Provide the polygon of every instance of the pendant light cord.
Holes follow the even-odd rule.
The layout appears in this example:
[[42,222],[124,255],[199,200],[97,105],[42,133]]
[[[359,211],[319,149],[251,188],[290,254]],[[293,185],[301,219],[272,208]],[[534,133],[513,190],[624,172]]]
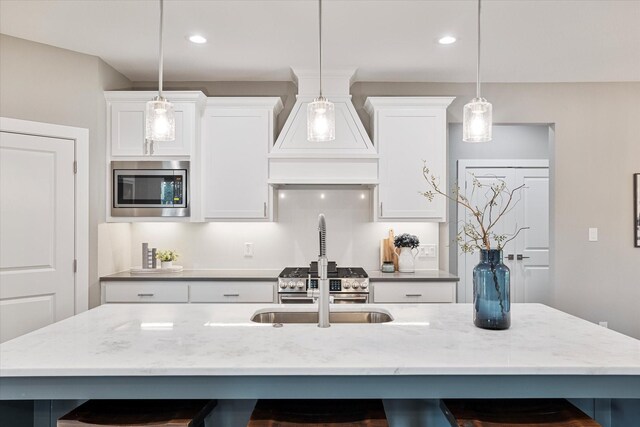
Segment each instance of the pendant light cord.
[[319,94],[322,98],[322,0],[318,0],[319,24]]
[[477,26],[477,78],[476,97],[479,98],[481,97],[480,79],[481,79],[480,74],[481,50],[481,17],[480,19],[481,13],[481,0],[478,0]]
[[160,15],[159,38],[159,97],[162,98],[163,82],[163,0],[160,0]]

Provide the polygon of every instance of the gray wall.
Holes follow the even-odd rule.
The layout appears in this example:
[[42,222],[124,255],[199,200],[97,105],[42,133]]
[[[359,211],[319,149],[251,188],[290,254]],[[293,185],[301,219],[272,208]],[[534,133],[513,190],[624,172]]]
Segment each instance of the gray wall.
[[[447,182],[450,193],[457,180],[457,161],[463,159],[549,159],[549,125],[494,125],[492,134],[493,140],[488,144],[470,144],[462,141],[462,124],[452,122],[449,126],[448,141],[448,173]],[[449,251],[449,272],[458,273],[458,247],[456,241],[456,227],[449,227],[449,232],[447,244]],[[450,224],[457,224],[457,205],[452,201],[448,202],[448,218]]]
[[[640,82],[623,83],[491,84],[483,84],[483,95],[494,105],[494,122],[506,124],[554,124],[555,136],[551,151],[551,218],[552,236],[551,273],[555,291],[554,307],[592,321],[608,321],[611,328],[640,339],[640,312],[637,307],[640,300],[640,249],[633,247],[632,225],[633,221],[632,174],[640,171],[640,142],[636,131],[640,110]],[[366,96],[404,96],[447,95],[458,97],[448,109],[448,122],[461,123],[463,105],[474,97],[475,85],[438,83],[376,83],[358,82],[351,87],[354,103],[361,117],[369,120],[362,108]],[[599,227],[600,242],[587,242],[588,227]],[[448,236],[448,230],[440,236]]]
[[98,262],[98,223],[104,222],[105,212],[106,147],[105,142],[106,106],[103,91],[128,88],[132,83],[99,58],[75,52],[0,34],[0,116],[42,122],[85,128],[89,129],[90,159],[89,180],[90,192],[89,223],[90,227],[89,242],[90,307],[99,303]]

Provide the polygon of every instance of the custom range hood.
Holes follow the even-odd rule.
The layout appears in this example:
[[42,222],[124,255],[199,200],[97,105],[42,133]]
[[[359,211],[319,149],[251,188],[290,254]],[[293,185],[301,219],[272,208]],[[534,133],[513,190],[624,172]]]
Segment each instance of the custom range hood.
[[378,183],[378,155],[351,101],[349,90],[355,70],[323,70],[323,95],[335,105],[336,135],[335,140],[326,142],[308,142],[307,137],[307,106],[319,93],[318,72],[293,69],[293,75],[298,87],[297,99],[289,116],[269,155],[269,183],[273,185],[296,184],[355,184],[374,185]]

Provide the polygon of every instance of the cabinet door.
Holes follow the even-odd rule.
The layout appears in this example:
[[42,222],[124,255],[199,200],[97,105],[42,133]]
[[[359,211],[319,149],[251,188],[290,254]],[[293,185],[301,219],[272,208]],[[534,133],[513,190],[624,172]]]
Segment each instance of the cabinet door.
[[191,149],[195,133],[195,105],[186,103],[174,103],[175,129],[175,141],[154,142],[154,154],[164,156],[187,156],[191,154]]
[[188,303],[188,286],[186,283],[164,282],[146,281],[144,282],[121,282],[103,283],[104,291],[104,303]]
[[431,202],[419,193],[428,190],[428,185],[423,175],[423,160],[427,163],[433,175],[439,177],[442,188],[446,188],[446,130],[445,109],[406,109],[384,110],[379,112],[375,129],[380,157],[380,182],[378,190],[378,219],[427,219],[440,222],[445,221],[445,199],[438,196]]
[[111,104],[111,131],[110,135],[111,141],[111,152],[112,156],[141,156],[144,154],[145,134],[145,102],[119,102]]
[[259,282],[247,282],[239,281],[237,282],[218,282],[196,283],[190,285],[190,302],[195,303],[274,303],[274,282],[263,283]]
[[456,297],[455,282],[377,282],[373,283],[374,303],[455,303]]
[[268,166],[269,132],[269,112],[265,110],[231,109],[209,109],[205,111],[203,148],[204,152],[204,173],[203,192],[205,199],[205,219],[267,219],[269,210]]
[[[112,102],[111,107],[111,156],[143,156],[145,141],[145,114],[146,102],[130,102]],[[195,105],[191,103],[174,103],[174,108],[176,125],[175,140],[168,142],[154,142],[153,154],[163,156],[186,156],[190,155],[195,133]]]

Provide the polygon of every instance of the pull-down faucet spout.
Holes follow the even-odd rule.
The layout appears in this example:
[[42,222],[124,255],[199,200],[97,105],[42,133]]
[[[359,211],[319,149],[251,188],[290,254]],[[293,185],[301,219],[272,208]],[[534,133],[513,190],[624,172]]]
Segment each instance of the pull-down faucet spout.
[[330,308],[330,293],[328,275],[328,260],[326,254],[326,224],[324,214],[320,214],[318,218],[319,246],[318,271],[319,275],[318,288],[319,292],[318,303],[318,327],[326,328],[330,326],[329,318]]

